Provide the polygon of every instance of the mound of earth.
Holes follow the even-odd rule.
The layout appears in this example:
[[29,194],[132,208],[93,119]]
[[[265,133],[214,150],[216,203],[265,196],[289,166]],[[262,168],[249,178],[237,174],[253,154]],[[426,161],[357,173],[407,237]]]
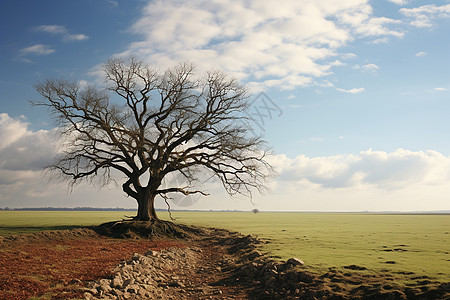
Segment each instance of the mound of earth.
[[124,221],[110,222],[92,227],[94,231],[101,235],[114,238],[129,239],[137,239],[142,238],[149,239],[158,237],[169,238],[179,238],[184,239],[189,238],[195,235],[201,234],[202,229],[192,226],[188,226],[174,223],[169,221],[159,220],[151,222],[128,220],[122,220]]
[[[220,229],[202,228],[171,224],[165,222],[152,227],[147,224],[118,222],[101,225],[97,228],[60,231],[10,237],[0,239],[0,299],[27,299],[33,296],[48,299],[242,299],[450,299],[450,283],[419,282],[409,287],[399,286],[394,275],[369,273],[364,267],[350,265],[342,269],[332,268],[324,274],[318,274],[308,271],[305,263],[296,257],[283,262],[270,259],[259,250],[260,240],[256,237]],[[165,238],[166,233],[172,238]]]

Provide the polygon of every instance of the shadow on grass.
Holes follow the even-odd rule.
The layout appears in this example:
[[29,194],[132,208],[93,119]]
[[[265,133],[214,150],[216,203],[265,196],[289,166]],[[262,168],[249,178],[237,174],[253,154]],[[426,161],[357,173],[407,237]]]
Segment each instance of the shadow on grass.
[[20,234],[29,233],[33,233],[45,231],[64,230],[70,230],[78,228],[83,228],[84,226],[71,225],[69,226],[39,226],[35,227],[29,226],[0,226],[0,235],[4,236],[9,235]]

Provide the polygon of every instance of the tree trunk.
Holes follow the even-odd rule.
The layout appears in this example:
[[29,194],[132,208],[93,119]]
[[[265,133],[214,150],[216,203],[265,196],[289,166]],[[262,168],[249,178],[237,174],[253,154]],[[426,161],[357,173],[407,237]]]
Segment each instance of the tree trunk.
[[154,221],[159,220],[159,219],[156,214],[155,205],[155,203],[154,203],[156,195],[152,194],[150,195],[144,195],[138,199],[138,213],[136,217],[135,216],[135,220],[140,221]]

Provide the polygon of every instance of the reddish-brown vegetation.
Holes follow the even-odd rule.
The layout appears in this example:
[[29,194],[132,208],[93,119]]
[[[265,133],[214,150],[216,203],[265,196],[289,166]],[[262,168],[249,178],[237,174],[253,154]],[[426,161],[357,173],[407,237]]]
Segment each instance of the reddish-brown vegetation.
[[124,240],[113,239],[97,236],[86,236],[75,238],[66,238],[52,239],[34,238],[30,234],[30,238],[14,239],[6,239],[0,242],[0,299],[11,300],[27,299],[32,296],[48,294],[53,299],[65,299],[79,295],[77,284],[87,280],[93,280],[110,276],[110,272],[120,261],[128,259],[134,253],[144,253],[150,249],[155,250],[177,246],[184,247],[183,243],[174,241]]

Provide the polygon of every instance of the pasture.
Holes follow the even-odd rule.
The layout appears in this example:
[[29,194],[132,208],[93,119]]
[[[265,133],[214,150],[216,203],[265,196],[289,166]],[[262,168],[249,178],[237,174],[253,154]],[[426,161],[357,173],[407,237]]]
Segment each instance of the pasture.
[[[450,281],[450,215],[377,214],[331,213],[273,213],[263,212],[255,214],[248,212],[173,212],[176,222],[186,224],[225,228],[247,234],[257,234],[265,243],[261,245],[262,251],[275,258],[286,259],[290,257],[297,257],[305,261],[307,268],[321,273],[333,267],[345,270],[345,266],[355,265],[367,269],[363,272],[381,272],[393,274],[405,282],[421,279],[426,280]],[[0,211],[0,235],[46,230],[68,229],[80,226],[95,225],[104,222],[122,219],[126,215],[133,215],[133,212],[45,212],[23,211]],[[161,218],[168,219],[167,213],[160,213]]]

